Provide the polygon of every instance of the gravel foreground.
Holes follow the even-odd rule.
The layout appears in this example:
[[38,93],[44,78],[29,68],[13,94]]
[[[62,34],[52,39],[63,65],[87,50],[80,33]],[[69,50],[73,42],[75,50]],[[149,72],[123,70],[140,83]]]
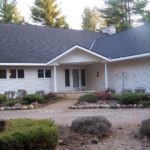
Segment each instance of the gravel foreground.
[[[82,109],[84,110],[79,109],[73,110],[74,109],[69,109],[67,108],[76,102],[76,100],[65,100],[45,107],[40,109],[32,110],[4,111],[0,111],[0,119],[4,119],[5,120],[9,119],[22,118],[45,119],[50,119],[50,118],[54,120],[56,124],[65,126],[70,126],[72,121],[73,120],[79,117],[86,116],[97,116],[101,115],[104,116],[112,123],[113,127],[113,134],[109,137],[103,140],[99,140],[99,144],[91,144],[91,139],[95,137],[85,137],[85,139],[81,136],[74,136],[74,133],[69,134],[73,138],[69,138],[68,143],[70,143],[66,146],[62,145],[59,146],[58,150],[150,150],[150,141],[146,139],[141,139],[138,134],[141,122],[146,119],[150,118],[150,109],[95,109]],[[68,139],[68,136],[69,135],[63,134],[70,132],[68,127],[64,128],[60,129],[62,130],[60,135],[64,138]],[[72,141],[76,141],[74,142],[72,144]],[[79,138],[82,137],[82,139]]]

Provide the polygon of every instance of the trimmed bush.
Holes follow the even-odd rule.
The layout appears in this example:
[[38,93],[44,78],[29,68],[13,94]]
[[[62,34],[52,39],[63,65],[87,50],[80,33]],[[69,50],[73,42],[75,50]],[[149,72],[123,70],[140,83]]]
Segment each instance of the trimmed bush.
[[97,102],[97,98],[95,94],[86,94],[84,95],[79,97],[78,101],[80,102],[84,102],[93,103]]
[[6,123],[7,127],[0,135],[0,149],[3,150],[55,150],[57,144],[58,138],[58,132],[56,127],[52,121],[45,120],[41,120],[37,121],[38,120],[24,119],[18,119],[14,120],[8,120]]
[[142,101],[150,101],[150,93],[143,93],[145,94],[140,94],[142,99]]
[[2,94],[0,94],[0,103],[2,103],[2,102],[6,101],[6,96]]
[[17,99],[13,100],[7,100],[3,102],[3,105],[6,106],[12,106],[18,103],[21,103],[21,100]]
[[44,97],[39,95],[33,94],[29,94],[23,97],[23,101],[25,101],[29,103],[30,105],[32,102],[45,103],[45,101]]
[[93,117],[81,117],[77,119],[76,119],[72,122],[71,129],[75,132],[82,134],[88,134],[97,135],[99,137],[103,137],[109,135],[109,134],[111,130],[111,124],[105,117],[101,116],[97,116]]
[[119,102],[122,104],[138,104],[142,99],[140,95],[141,94],[133,93],[127,93],[120,95],[118,98]]
[[146,136],[150,138],[150,119],[146,120],[144,120],[141,125],[140,132],[140,133],[142,136]]
[[112,99],[112,95],[111,92],[105,91],[101,92],[96,92],[95,94],[98,100],[108,100]]

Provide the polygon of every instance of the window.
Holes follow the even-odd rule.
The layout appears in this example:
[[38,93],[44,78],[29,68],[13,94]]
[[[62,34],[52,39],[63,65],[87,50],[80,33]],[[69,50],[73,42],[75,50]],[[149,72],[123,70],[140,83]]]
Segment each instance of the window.
[[13,79],[18,78],[24,78],[24,70],[22,69],[17,69],[19,70],[14,69],[10,69],[12,70],[9,70],[9,74],[10,72],[9,78]]
[[85,76],[85,69],[81,69],[81,85],[84,86],[86,85]]
[[24,78],[24,70],[23,69],[19,69],[18,72],[18,78]]
[[44,78],[44,69],[39,69],[38,72],[38,78]]
[[51,70],[49,69],[39,69],[38,72],[38,78],[51,78]]
[[70,85],[70,74],[69,69],[65,69],[65,83],[66,87],[69,87]]
[[6,70],[2,69],[0,71],[0,79],[5,79],[6,77]]
[[50,69],[46,69],[45,72],[45,78],[51,78],[51,70]]
[[12,78],[16,78],[16,69],[12,69],[9,71],[10,75],[9,77]]

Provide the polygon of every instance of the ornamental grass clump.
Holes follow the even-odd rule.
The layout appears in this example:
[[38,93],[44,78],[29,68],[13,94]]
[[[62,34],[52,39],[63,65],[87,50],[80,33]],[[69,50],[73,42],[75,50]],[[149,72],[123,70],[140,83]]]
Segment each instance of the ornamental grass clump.
[[141,125],[140,132],[140,133],[142,136],[146,136],[150,138],[150,118],[148,119],[143,121]]
[[6,121],[6,129],[2,132],[0,134],[0,150],[55,150],[56,148],[57,143],[58,139],[58,133],[57,128],[53,122],[49,120],[41,120],[23,119],[16,119],[14,120],[10,120]]
[[82,134],[89,134],[98,136],[100,138],[106,136],[108,136],[110,134],[111,130],[111,126],[112,126],[110,122],[105,117],[101,116],[96,116],[92,117],[81,117],[77,119],[73,120],[71,127],[71,129],[75,132]]

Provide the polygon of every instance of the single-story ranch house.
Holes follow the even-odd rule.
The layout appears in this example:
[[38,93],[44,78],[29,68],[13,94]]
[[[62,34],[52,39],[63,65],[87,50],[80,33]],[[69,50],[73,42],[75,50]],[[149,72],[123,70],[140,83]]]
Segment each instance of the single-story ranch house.
[[23,89],[30,93],[43,90],[46,92],[70,92],[84,90],[90,91],[91,90],[104,90],[108,88],[112,88],[116,90],[116,92],[120,92],[125,89],[145,88],[146,92],[150,92],[150,24],[147,24],[115,34],[110,35],[99,33],[63,29],[42,27],[29,25],[0,24],[0,93],[3,93],[7,91],[16,91]]

